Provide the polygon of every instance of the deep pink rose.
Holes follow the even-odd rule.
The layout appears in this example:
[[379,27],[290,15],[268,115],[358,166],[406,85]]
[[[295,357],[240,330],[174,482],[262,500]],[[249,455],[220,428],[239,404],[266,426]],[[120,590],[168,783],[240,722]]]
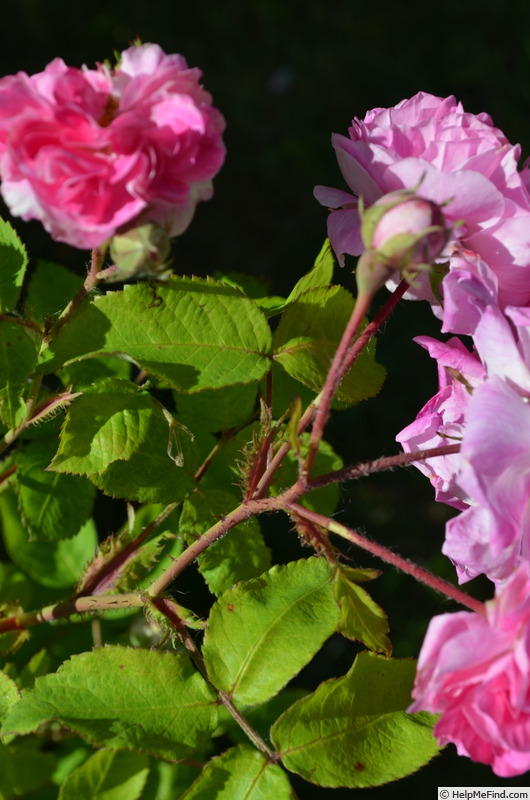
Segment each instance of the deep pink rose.
[[530,571],[525,561],[487,605],[485,617],[468,611],[438,616],[431,621],[420,654],[410,713],[425,711],[442,715],[433,730],[440,745],[455,743],[459,754],[489,765],[498,776],[507,777],[522,774],[530,768]]
[[125,50],[115,71],[99,64],[97,70],[68,68],[61,59],[54,59],[43,72],[32,76],[21,73],[0,79],[0,162],[1,192],[12,213],[25,219],[39,219],[54,238],[80,248],[97,247],[137,217],[160,224],[170,236],[183,232],[191,220],[197,202],[212,195],[212,179],[223,163],[225,151],[221,136],[224,126],[223,118],[211,104],[211,96],[200,87],[200,70],[188,68],[182,56],[165,54],[158,45],[147,44]]
[[402,101],[395,108],[371,110],[363,120],[353,119],[348,138],[334,133],[332,140],[342,174],[352,193],[317,185],[314,195],[322,204],[334,209],[328,219],[328,235],[342,265],[345,253],[358,256],[362,251],[357,206],[359,195],[368,207],[384,194],[402,188],[419,190],[424,197],[442,206],[448,223],[462,221],[463,225],[454,229],[452,248],[447,250],[448,258],[457,247],[464,247],[480,255],[498,276],[500,304],[524,305],[530,298],[530,198],[523,177],[516,170],[521,148],[511,145],[501,131],[494,128],[488,115],[466,113],[453,97],[442,99],[422,92],[410,99]]
[[[460,340],[455,337],[444,343],[423,335],[414,339],[438,362],[439,391],[420,411],[416,419],[396,436],[396,440],[401,443],[405,453],[460,442],[463,436],[465,418],[471,397],[471,391],[484,380],[485,372],[477,358],[469,352]],[[416,464],[417,468],[429,478],[435,490],[436,499],[461,510],[467,508],[467,494],[456,480],[461,467],[461,454],[434,457]]]

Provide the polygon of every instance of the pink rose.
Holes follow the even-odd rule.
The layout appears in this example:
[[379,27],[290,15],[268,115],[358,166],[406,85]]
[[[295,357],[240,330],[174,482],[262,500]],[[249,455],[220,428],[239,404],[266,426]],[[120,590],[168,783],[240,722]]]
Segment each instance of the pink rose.
[[530,558],[530,520],[528,512],[530,501],[530,407],[523,397],[498,376],[492,376],[474,390],[466,414],[465,431],[460,454],[462,463],[457,481],[460,488],[469,498],[470,507],[447,523],[445,542],[441,550],[460,567],[459,581],[462,583],[483,572],[493,581],[505,580],[522,560]]
[[486,307],[492,304],[497,304],[498,292],[498,282],[495,274],[481,258],[472,252],[464,250],[455,254],[451,260],[451,269],[442,281],[443,299],[443,309],[433,308],[434,314],[443,318],[442,332],[472,335],[475,330]]
[[[485,372],[477,358],[469,352],[460,340],[455,337],[444,343],[423,335],[414,339],[438,362],[439,391],[420,411],[416,419],[396,436],[396,440],[401,443],[405,453],[458,442],[463,438],[465,419],[471,397],[471,391],[484,380]],[[433,458],[416,464],[417,468],[429,478],[435,490],[436,499],[461,510],[467,508],[467,493],[456,481],[461,467],[460,453]]]
[[197,202],[212,195],[212,179],[223,163],[225,151],[221,136],[224,126],[223,118],[211,104],[211,96],[200,87],[200,70],[188,68],[182,56],[165,54],[158,45],[147,44],[125,50],[115,71],[101,65],[95,70],[70,68],[57,58],[41,73],[31,76],[21,73],[0,79],[0,162],[1,192],[12,213],[25,219],[39,219],[54,238],[80,248],[97,247],[141,215],[143,220],[159,223],[170,236],[183,232],[191,220]]
[[412,695],[415,701],[408,709],[409,713],[427,711],[442,715],[433,730],[440,746],[453,742],[459,754],[489,765],[498,776],[507,777],[522,774],[530,768],[530,573],[529,564],[524,562],[486,606],[486,616],[470,612],[462,612],[437,616],[431,621],[420,654],[415,684]]
[[400,189],[420,189],[422,197],[444,206],[444,215],[450,224],[462,220],[463,225],[454,229],[453,246],[462,246],[480,255],[499,277],[500,304],[524,305],[530,298],[530,200],[525,182],[517,170],[520,148],[512,146],[487,115],[466,113],[453,97],[442,99],[423,92],[391,109],[375,109],[367,113],[364,120],[354,119],[348,137],[334,134],[332,138],[340,169],[352,193],[321,186],[315,187],[315,196],[322,204],[334,209],[328,219],[328,235],[342,265],[345,253],[358,256],[362,251],[357,206],[359,195],[368,207],[384,194]]

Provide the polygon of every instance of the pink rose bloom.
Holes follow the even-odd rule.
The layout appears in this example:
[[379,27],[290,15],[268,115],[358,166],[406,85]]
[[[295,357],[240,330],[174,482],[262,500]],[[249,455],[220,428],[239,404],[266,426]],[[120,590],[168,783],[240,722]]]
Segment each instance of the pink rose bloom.
[[0,79],[0,173],[2,194],[13,215],[41,221],[53,238],[80,248],[94,248],[142,214],[142,220],[161,224],[169,235],[180,234],[191,221],[197,201],[209,199],[212,193],[212,179],[223,163],[225,151],[221,136],[225,120],[211,104],[211,96],[200,87],[200,70],[189,68],[181,55],[166,55],[158,45],[147,44],[125,50],[115,71],[99,64],[97,70],[68,68],[61,59],[54,59],[43,72],[32,76],[21,73]]
[[462,221],[463,225],[454,229],[453,246],[458,243],[480,255],[498,276],[501,304],[525,305],[530,298],[530,200],[525,182],[517,170],[520,148],[512,146],[501,132],[493,126],[489,115],[466,113],[453,97],[442,99],[423,92],[389,109],[375,109],[367,113],[364,120],[354,119],[348,137],[334,134],[332,138],[340,169],[351,192],[320,186],[315,187],[315,197],[324,205],[334,209],[328,219],[328,234],[340,263],[344,264],[344,254],[359,255],[363,249],[359,234],[358,197],[362,196],[365,205],[370,206],[381,196],[397,189],[420,189],[422,196],[442,206],[448,223]]
[[464,250],[455,254],[451,260],[450,270],[444,278],[442,283],[443,299],[443,309],[433,308],[434,313],[443,319],[442,332],[472,335],[476,328],[485,309],[488,305],[497,304],[498,292],[498,283],[496,275],[481,258],[472,252]]
[[468,611],[437,616],[430,623],[420,654],[415,684],[412,694],[415,702],[408,709],[409,713],[424,711],[442,715],[433,730],[440,746],[453,742],[459,754],[489,765],[498,776],[507,777],[524,774],[530,767],[530,570],[526,561],[498,591],[496,597],[486,604],[485,617]]
[[[454,337],[446,343],[424,336],[413,339],[424,347],[438,363],[439,391],[421,410],[415,420],[395,437],[401,443],[405,453],[460,442],[463,436],[466,413],[471,399],[471,391],[483,381],[486,373],[477,358],[469,352],[460,340]],[[428,477],[435,489],[436,500],[462,510],[467,508],[467,494],[456,480],[461,467],[460,453],[433,458],[416,464],[417,468]]]
[[492,376],[474,390],[467,409],[464,436],[460,453],[461,467],[457,480],[460,490],[468,495],[470,507],[447,523],[445,540],[442,551],[457,564],[461,583],[484,572],[494,582],[505,580],[523,559],[530,559],[530,416],[530,407],[523,397],[498,376]]

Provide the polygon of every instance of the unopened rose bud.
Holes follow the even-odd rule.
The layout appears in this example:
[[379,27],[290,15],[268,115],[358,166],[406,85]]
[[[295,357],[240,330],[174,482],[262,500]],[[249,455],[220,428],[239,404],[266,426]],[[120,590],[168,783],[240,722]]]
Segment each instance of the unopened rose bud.
[[428,268],[442,252],[449,238],[450,230],[440,207],[436,203],[420,197],[414,191],[401,190],[384,196],[367,210],[362,212],[361,235],[366,248],[358,263],[356,273],[359,294],[373,294],[389,279],[394,271],[400,271],[404,277],[412,278],[419,270]]
[[117,269],[107,281],[124,281],[130,278],[139,277],[161,277],[167,269],[167,261],[170,254],[170,240],[168,234],[159,226],[153,223],[145,223],[113,237],[110,246],[110,254]]

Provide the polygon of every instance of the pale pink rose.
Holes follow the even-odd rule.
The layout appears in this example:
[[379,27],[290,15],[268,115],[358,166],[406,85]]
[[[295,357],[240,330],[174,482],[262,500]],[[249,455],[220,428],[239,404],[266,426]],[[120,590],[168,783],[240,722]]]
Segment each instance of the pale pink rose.
[[384,194],[402,188],[420,190],[423,197],[441,205],[448,223],[464,222],[453,231],[453,245],[458,243],[479,254],[498,276],[500,304],[524,305],[530,298],[530,198],[523,178],[516,170],[521,148],[511,145],[501,131],[494,128],[488,115],[466,113],[453,97],[442,99],[422,92],[391,109],[375,109],[367,113],[364,120],[354,119],[348,137],[334,134],[332,140],[342,174],[351,192],[319,186],[315,187],[315,196],[322,204],[334,209],[328,218],[328,234],[340,263],[344,264],[344,254],[358,255],[362,252],[357,205],[359,195],[368,207]]
[[522,559],[530,559],[530,414],[530,407],[523,397],[505,381],[494,375],[474,390],[465,415],[465,433],[460,451],[461,465],[457,480],[460,490],[468,495],[470,507],[447,523],[445,540],[442,550],[457,566],[461,584],[483,572],[494,582],[506,579]]
[[191,220],[197,203],[212,195],[212,179],[223,163],[225,151],[221,136],[225,120],[211,104],[211,96],[200,87],[200,70],[188,68],[182,56],[165,54],[158,45],[147,44],[125,50],[115,71],[100,64],[97,70],[68,68],[61,59],[56,59],[41,73],[31,76],[21,73],[0,80],[0,165],[1,193],[14,216],[40,220],[54,238],[84,249],[98,246],[138,218],[159,223],[170,236],[183,232]]
[[449,272],[444,278],[442,283],[443,299],[443,310],[433,306],[434,313],[443,319],[442,332],[472,335],[475,330],[486,307],[492,304],[497,304],[498,292],[498,283],[496,275],[480,257],[468,250],[462,250],[453,255]]
[[[477,358],[469,352],[460,340],[455,337],[444,343],[423,335],[413,340],[424,347],[437,362],[439,383],[439,391],[420,411],[414,421],[395,437],[400,442],[405,452],[409,452],[461,442],[463,435],[466,415],[473,389],[484,380],[485,372]],[[435,499],[462,510],[467,508],[467,495],[457,481],[461,466],[461,454],[440,456],[417,463],[416,467],[429,478],[435,490]]]
[[507,777],[523,774],[530,768],[530,569],[525,561],[486,606],[486,616],[470,612],[439,615],[431,620],[420,654],[413,693],[414,702],[408,709],[409,713],[425,711],[441,715],[433,730],[440,746],[454,742],[459,754],[489,765],[498,776]]

